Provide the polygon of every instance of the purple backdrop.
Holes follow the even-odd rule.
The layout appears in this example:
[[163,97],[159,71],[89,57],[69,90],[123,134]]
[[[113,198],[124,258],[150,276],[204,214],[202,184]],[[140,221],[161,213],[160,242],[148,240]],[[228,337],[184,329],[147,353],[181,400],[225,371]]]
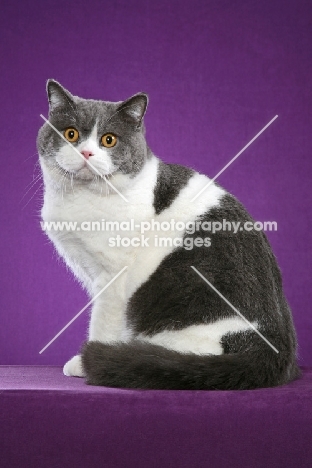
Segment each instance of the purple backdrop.
[[312,332],[310,263],[311,259],[310,233],[311,179],[311,2],[302,0],[230,1],[225,0],[179,1],[152,0],[103,2],[98,0],[57,2],[53,1],[12,1],[2,5],[1,45],[3,50],[1,81],[1,141],[5,149],[1,169],[2,183],[1,212],[2,240],[0,364],[62,364],[77,351],[86,335],[88,313],[84,314],[40,356],[38,351],[87,303],[87,297],[54,253],[53,249],[40,229],[38,213],[41,205],[42,191],[38,182],[27,193],[27,186],[32,180],[37,159],[35,141],[37,132],[42,123],[39,113],[47,114],[45,83],[48,78],[55,78],[74,93],[84,97],[121,100],[139,91],[146,91],[151,98],[146,120],[148,142],[155,153],[165,160],[189,165],[213,177],[259,130],[277,114],[278,118],[218,180],[244,203],[256,220],[274,220],[278,222],[278,232],[268,234],[283,272],[286,295],[292,307],[298,334],[300,364],[312,365]]

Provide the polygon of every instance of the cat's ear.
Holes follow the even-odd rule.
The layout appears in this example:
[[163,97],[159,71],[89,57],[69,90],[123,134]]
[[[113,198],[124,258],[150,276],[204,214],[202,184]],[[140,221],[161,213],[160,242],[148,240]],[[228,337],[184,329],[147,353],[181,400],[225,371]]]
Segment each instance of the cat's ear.
[[56,81],[52,79],[50,79],[47,83],[47,91],[50,108],[50,111],[56,108],[57,107],[63,107],[69,104],[72,105],[73,103],[73,97],[69,91],[68,91],[63,87]]
[[119,106],[118,111],[122,113],[125,117],[129,119],[139,126],[145,114],[147,108],[148,102],[148,98],[147,94],[143,93],[138,93],[125,101]]

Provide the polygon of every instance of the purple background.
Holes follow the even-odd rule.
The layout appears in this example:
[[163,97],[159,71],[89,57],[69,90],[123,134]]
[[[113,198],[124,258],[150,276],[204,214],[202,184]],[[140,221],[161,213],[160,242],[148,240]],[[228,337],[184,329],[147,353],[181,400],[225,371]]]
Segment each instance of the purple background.
[[277,220],[278,232],[268,234],[283,273],[286,294],[292,308],[298,334],[300,364],[312,365],[312,332],[310,263],[311,203],[311,67],[311,2],[302,0],[230,1],[225,0],[201,1],[98,1],[13,1],[2,4],[1,46],[3,50],[1,81],[1,139],[3,150],[1,172],[1,230],[2,234],[0,364],[62,364],[78,350],[86,335],[88,313],[84,314],[40,356],[38,351],[86,304],[88,298],[56,255],[40,228],[38,215],[43,197],[39,182],[27,193],[27,186],[32,180],[37,159],[35,140],[38,129],[42,124],[40,113],[47,114],[45,83],[48,78],[55,78],[76,95],[107,100],[122,100],[139,91],[146,91],[151,99],[146,119],[147,138],[152,150],[164,160],[189,165],[213,177],[257,132],[277,114],[278,118],[217,181],[243,202],[256,220]]

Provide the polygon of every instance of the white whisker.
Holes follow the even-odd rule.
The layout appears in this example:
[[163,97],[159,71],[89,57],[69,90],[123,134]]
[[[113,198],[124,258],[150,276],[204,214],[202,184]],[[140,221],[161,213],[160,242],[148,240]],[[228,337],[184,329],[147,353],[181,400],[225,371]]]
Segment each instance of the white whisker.
[[36,185],[43,177],[42,178],[42,173],[35,178],[35,179],[30,182],[26,188],[28,187],[28,188],[21,199],[20,202],[21,203],[25,197]]
[[43,186],[43,184],[44,186],[43,181],[36,190],[32,196],[28,201],[22,208],[23,211],[26,207],[34,197],[37,193]]

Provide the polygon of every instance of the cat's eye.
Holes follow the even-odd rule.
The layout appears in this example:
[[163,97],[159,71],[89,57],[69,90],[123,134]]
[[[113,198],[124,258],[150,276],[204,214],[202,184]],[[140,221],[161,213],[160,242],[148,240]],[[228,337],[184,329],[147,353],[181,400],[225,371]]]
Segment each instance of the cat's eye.
[[74,128],[70,127],[71,128],[67,128],[64,133],[64,137],[71,143],[75,142],[78,140],[79,136],[79,132]]
[[104,147],[111,148],[115,146],[117,142],[117,138],[114,134],[108,133],[104,135],[103,135],[101,139],[101,143],[102,143]]

